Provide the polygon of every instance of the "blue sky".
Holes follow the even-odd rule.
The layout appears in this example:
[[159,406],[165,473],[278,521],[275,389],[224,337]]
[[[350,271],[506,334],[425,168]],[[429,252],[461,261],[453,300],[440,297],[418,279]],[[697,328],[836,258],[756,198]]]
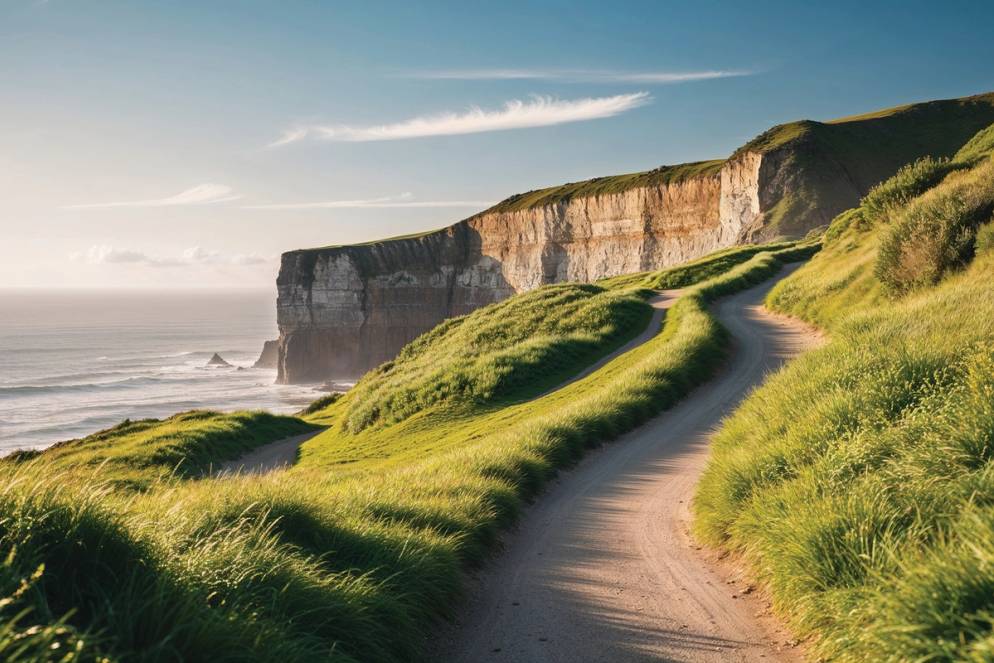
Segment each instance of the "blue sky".
[[271,285],[279,252],[299,247],[356,242],[446,225],[514,192],[595,176],[723,156],[773,124],[800,118],[826,119],[912,101],[994,91],[994,4],[983,2],[776,3],[706,2],[383,3],[203,1],[0,0],[0,286],[182,287]]

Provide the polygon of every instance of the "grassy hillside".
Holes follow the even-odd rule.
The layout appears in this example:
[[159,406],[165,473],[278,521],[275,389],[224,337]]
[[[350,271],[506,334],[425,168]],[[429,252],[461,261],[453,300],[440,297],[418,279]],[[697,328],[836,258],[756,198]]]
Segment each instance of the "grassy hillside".
[[613,289],[638,288],[657,290],[678,289],[715,277],[748,260],[758,253],[766,251],[776,251],[794,246],[795,242],[775,242],[775,243],[743,245],[717,251],[686,263],[656,271],[622,275],[603,279],[597,282],[597,285]]
[[460,317],[449,319],[404,347],[397,357],[364,376],[350,394],[346,425],[352,433],[371,426],[397,422],[431,407],[471,407],[539,393],[560,382],[642,330],[651,318],[651,308],[634,292],[611,292],[599,286],[569,283],[546,286]]
[[801,121],[774,127],[738,150],[736,154],[750,151],[777,152],[786,167],[787,180],[781,184],[783,195],[769,211],[764,222],[763,237],[796,236],[808,228],[829,222],[834,215],[852,205],[873,186],[891,176],[901,167],[922,157],[949,158],[976,133],[994,122],[994,92],[966,98],[917,103],[827,122]]
[[[107,481],[85,453],[74,466],[63,449],[0,466],[0,548],[4,561],[0,578],[4,630],[0,630],[0,651],[11,661],[41,652],[67,652],[66,660],[151,660],[408,661],[416,659],[430,624],[453,607],[463,568],[479,561],[494,544],[497,533],[557,469],[573,461],[587,448],[615,437],[670,405],[709,374],[723,355],[724,335],[705,307],[712,298],[763,279],[779,268],[778,258],[769,252],[756,254],[732,270],[691,289],[671,310],[660,335],[587,377],[547,395],[500,408],[456,409],[439,405],[402,421],[350,434],[339,419],[363,390],[328,404],[307,416],[333,426],[310,442],[300,465],[274,475],[152,481],[138,491]],[[118,437],[140,465],[146,457],[141,431],[124,426],[104,438]],[[143,424],[147,431],[188,426],[214,417],[207,414]],[[348,445],[374,447],[365,461],[329,462]],[[811,254],[811,245],[781,250],[783,259]],[[596,293],[586,298],[610,309],[618,300]],[[416,448],[411,447],[409,430],[424,426]],[[502,308],[490,313],[512,328]],[[12,641],[22,648],[19,654],[3,647]],[[81,446],[99,448],[99,440]],[[395,451],[408,445],[408,456]]]
[[48,471],[90,473],[98,469],[102,480],[111,482],[116,486],[143,489],[169,476],[188,478],[199,477],[226,461],[236,459],[255,448],[280,439],[314,430],[316,426],[292,417],[276,416],[263,411],[224,413],[205,411],[189,411],[164,419],[127,420],[114,427],[77,440],[62,442],[41,452],[19,452],[9,458],[8,462],[23,462],[43,456]]
[[867,196],[860,208],[835,219],[821,254],[770,292],[768,306],[818,324],[829,331],[830,343],[792,363],[749,398],[719,432],[694,504],[697,533],[706,541],[739,552],[769,589],[777,609],[801,635],[810,637],[813,655],[841,661],[988,661],[994,651],[994,307],[994,257],[990,242],[994,195],[988,131],[951,161],[927,160],[913,164]]

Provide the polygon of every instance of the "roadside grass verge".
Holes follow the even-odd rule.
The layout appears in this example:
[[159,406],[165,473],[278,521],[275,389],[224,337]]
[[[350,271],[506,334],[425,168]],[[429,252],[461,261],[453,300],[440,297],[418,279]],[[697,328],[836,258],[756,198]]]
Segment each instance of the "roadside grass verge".
[[[492,548],[500,531],[558,469],[571,464],[589,447],[615,438],[671,405],[712,373],[725,355],[724,333],[706,307],[714,298],[769,278],[786,261],[814,251],[810,245],[775,254],[762,252],[727,273],[691,288],[670,311],[659,335],[592,374],[543,397],[480,415],[473,433],[454,444],[440,443],[393,465],[361,464],[333,467],[314,462],[321,444],[294,469],[266,475],[163,481],[144,491],[116,491],[102,481],[99,467],[91,477],[45,470],[45,457],[0,466],[0,550],[11,561],[0,581],[0,595],[14,596],[23,578],[31,585],[7,606],[27,624],[65,631],[66,646],[80,647],[77,660],[116,659],[219,661],[252,660],[416,661],[434,622],[454,609],[463,568],[480,562]],[[344,407],[345,397],[316,415]],[[411,418],[390,428],[401,432]]]
[[766,251],[776,251],[794,246],[797,242],[780,242],[767,244],[737,246],[714,252],[692,261],[660,270],[612,277],[596,281],[597,285],[610,289],[643,288],[656,290],[665,289],[679,289],[721,275],[733,267],[746,261],[758,253]]
[[994,407],[994,255],[980,251],[969,263],[945,270],[937,284],[923,282],[899,295],[880,281],[881,248],[911,209],[920,209],[923,200],[954,193],[989,166],[981,159],[970,170],[953,173],[922,194],[892,207],[878,224],[848,223],[834,234],[816,258],[771,290],[767,305],[815,323],[830,331],[830,343],[795,360],[754,393],[724,425],[714,439],[711,456],[694,500],[695,532],[702,541],[738,552],[769,590],[776,610],[800,636],[809,638],[811,654],[831,661],[988,661],[994,651]]

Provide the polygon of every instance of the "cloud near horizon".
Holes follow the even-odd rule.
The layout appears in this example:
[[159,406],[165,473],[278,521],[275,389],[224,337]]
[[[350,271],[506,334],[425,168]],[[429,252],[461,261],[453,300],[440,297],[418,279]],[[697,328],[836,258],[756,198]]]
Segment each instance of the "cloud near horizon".
[[548,96],[533,96],[529,101],[517,100],[506,101],[501,109],[487,110],[474,106],[461,113],[449,112],[433,115],[420,116],[396,123],[370,126],[328,125],[305,125],[288,130],[269,147],[277,147],[309,138],[328,141],[351,142],[387,141],[436,136],[457,135],[547,126],[612,117],[650,103],[651,97],[647,91],[606,97],[591,97],[572,100],[562,100]]
[[179,256],[163,257],[154,256],[141,251],[115,248],[108,245],[93,245],[87,251],[70,254],[70,259],[89,264],[121,264],[142,265],[156,267],[176,267],[194,265],[231,265],[242,266],[264,264],[273,261],[255,253],[226,255],[218,251],[208,250],[198,246],[186,249]]
[[634,72],[603,70],[552,70],[530,69],[470,69],[466,70],[445,70],[416,72],[405,74],[405,78],[432,80],[543,80],[573,83],[612,83],[672,84],[737,77],[750,76],[759,72],[751,70],[654,71],[642,72]]
[[321,209],[365,209],[400,208],[456,208],[461,207],[486,208],[495,204],[490,201],[463,201],[459,200],[441,201],[422,201],[414,200],[412,194],[406,192],[396,197],[384,197],[372,199],[340,200],[293,203],[278,203],[251,205],[243,205],[241,209],[262,210],[298,210]]
[[211,204],[236,200],[242,197],[233,193],[233,189],[228,186],[209,183],[205,183],[192,187],[172,196],[159,199],[79,204],[63,206],[63,209],[96,209],[119,208],[141,208],[164,207]]

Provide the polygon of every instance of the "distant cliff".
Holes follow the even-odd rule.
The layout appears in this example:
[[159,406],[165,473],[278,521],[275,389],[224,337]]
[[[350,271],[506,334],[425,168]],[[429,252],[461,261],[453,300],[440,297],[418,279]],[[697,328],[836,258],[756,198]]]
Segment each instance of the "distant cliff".
[[774,127],[723,160],[663,167],[640,173],[600,178],[516,195],[477,215],[443,229],[417,236],[356,245],[285,252],[278,278],[278,381],[299,382],[354,378],[394,356],[402,346],[440,321],[547,283],[590,280],[677,264],[723,247],[781,236],[796,237],[828,223],[837,213],[857,204],[870,187],[917,157],[951,155],[976,132],[994,121],[994,93],[970,98],[917,104],[827,123],[804,121]]

